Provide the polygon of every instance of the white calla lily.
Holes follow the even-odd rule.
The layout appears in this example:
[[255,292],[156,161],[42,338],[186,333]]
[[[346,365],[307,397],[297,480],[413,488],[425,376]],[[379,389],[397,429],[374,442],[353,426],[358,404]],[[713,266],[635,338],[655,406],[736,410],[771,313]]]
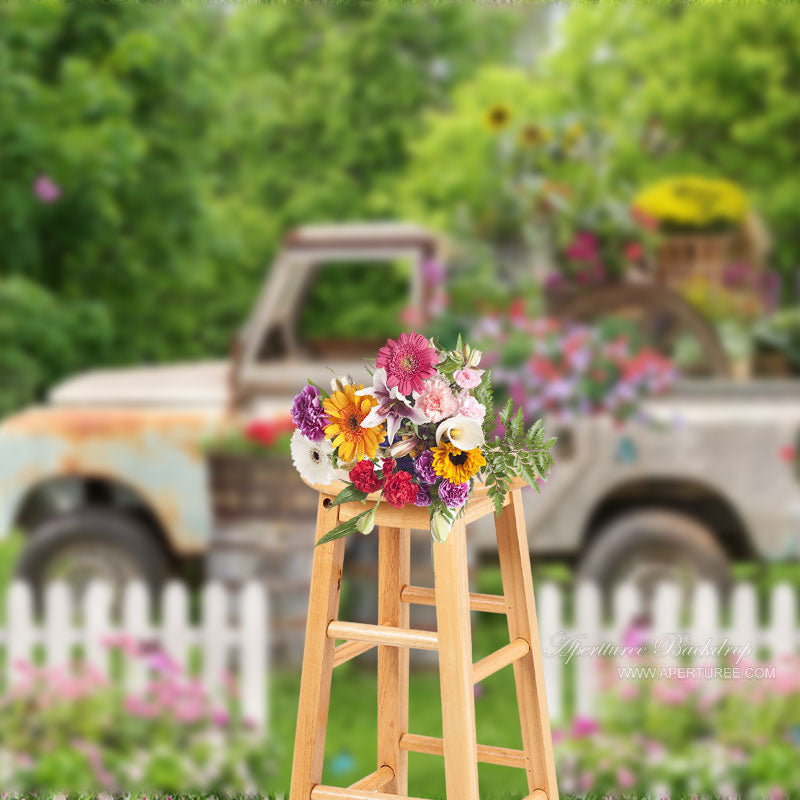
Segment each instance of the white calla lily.
[[460,450],[470,450],[481,446],[485,443],[482,427],[477,421],[462,415],[457,415],[441,422],[436,431],[436,441],[437,445],[441,444],[442,438],[446,435],[451,443]]

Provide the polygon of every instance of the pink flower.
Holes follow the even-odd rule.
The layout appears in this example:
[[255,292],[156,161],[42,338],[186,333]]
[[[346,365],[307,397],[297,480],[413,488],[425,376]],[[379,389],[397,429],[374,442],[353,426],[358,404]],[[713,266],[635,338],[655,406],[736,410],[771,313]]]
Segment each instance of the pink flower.
[[421,410],[430,422],[439,422],[453,416],[458,412],[458,402],[447,381],[439,376],[426,381],[417,399],[415,408]]
[[407,396],[414,391],[419,392],[423,390],[425,379],[432,377],[436,372],[436,366],[438,362],[438,354],[425,337],[415,332],[408,333],[404,332],[396,340],[388,339],[386,343],[378,352],[375,366],[386,368],[387,386],[391,388],[397,387],[400,393]]
[[33,190],[36,197],[44,204],[51,204],[57,201],[61,194],[61,189],[48,175],[40,174],[35,180],[33,186]]
[[481,382],[481,377],[484,371],[477,369],[468,367],[463,369],[457,370],[454,374],[454,379],[457,385],[463,389],[471,389],[477,387]]
[[642,259],[644,255],[644,249],[640,243],[635,241],[627,244],[624,248],[624,254],[627,260],[636,262]]
[[467,391],[464,391],[459,394],[457,399],[458,403],[458,413],[466,417],[477,421],[483,423],[486,412],[486,407]]
[[630,789],[635,785],[636,781],[635,777],[631,771],[624,767],[620,767],[617,773],[617,781],[622,789]]
[[593,735],[599,731],[599,725],[593,718],[579,715],[574,718],[571,730],[571,734],[573,738],[584,738]]

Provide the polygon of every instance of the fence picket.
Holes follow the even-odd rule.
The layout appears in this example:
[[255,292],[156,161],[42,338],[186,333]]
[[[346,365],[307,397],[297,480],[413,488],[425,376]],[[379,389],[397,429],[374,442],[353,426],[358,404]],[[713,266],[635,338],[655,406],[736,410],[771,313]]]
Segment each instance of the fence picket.
[[239,633],[242,658],[241,665],[241,688],[243,708],[257,727],[266,727],[268,716],[266,696],[266,676],[268,669],[268,652],[269,648],[266,610],[267,598],[262,584],[254,581],[248,584],[240,594],[240,611],[241,625]]
[[[150,624],[151,613],[150,602],[150,595],[145,584],[140,581],[132,581],[127,584],[124,590],[122,610],[124,649],[129,652],[138,652],[147,641],[153,636]],[[148,676],[148,668],[141,658],[134,657],[126,659],[124,680],[127,689],[130,693],[137,694],[142,692],[147,684]]]
[[[602,637],[602,597],[599,589],[594,583],[582,583],[577,586],[575,600],[575,633],[579,635],[581,644],[598,645]],[[575,704],[576,712],[581,715],[588,715],[592,713],[597,686],[598,670],[597,659],[577,657],[572,661],[575,666]]]
[[797,645],[796,622],[796,598],[791,586],[785,583],[774,586],[771,597],[771,628],[769,635],[772,658],[777,660],[784,656],[793,654]]
[[220,641],[221,637],[227,630],[227,594],[221,584],[214,582],[206,585],[203,592],[202,601],[202,627],[201,640],[203,655],[203,679],[206,690],[210,692],[219,686],[224,676],[228,653],[228,643]]
[[[715,586],[707,582],[702,582],[696,586],[693,596],[693,615],[690,632],[691,644],[695,647],[703,648],[709,640],[713,641],[720,630],[720,618],[719,595]],[[700,667],[712,667],[716,665],[717,659],[711,656],[703,655],[694,659],[694,663]]]
[[19,581],[14,581],[9,588],[7,597],[8,629],[8,640],[7,644],[9,677],[12,683],[20,677],[20,668],[31,661],[33,647],[35,643],[35,631],[33,623],[33,615],[32,594],[28,585]]
[[562,677],[563,667],[561,659],[550,652],[556,648],[555,637],[564,628],[562,595],[558,586],[551,582],[546,582],[538,588],[536,597],[540,630],[540,641],[545,655],[543,659],[544,667],[545,686],[549,712],[553,718],[560,719],[563,713],[562,703],[563,695],[563,684]]
[[680,636],[681,593],[679,587],[671,583],[660,583],[656,588],[653,603],[653,630],[658,633],[653,636],[652,646],[654,651],[659,657],[664,666],[674,666],[678,660],[674,655],[673,646],[675,642],[675,636]]
[[758,631],[758,600],[756,591],[752,585],[740,582],[734,587],[731,597],[731,611],[730,634],[731,643],[738,647],[743,647],[750,643],[754,651],[749,659],[756,659],[759,644]]
[[48,586],[45,593],[44,610],[45,608],[44,634],[47,663],[49,667],[68,668],[71,660],[72,630],[72,597],[69,588],[64,582],[56,581]]
[[107,645],[107,641],[111,627],[111,617],[112,593],[111,587],[106,583],[92,582],[88,587],[84,595],[84,608],[85,630],[84,644],[86,661],[104,675],[108,675],[109,659],[110,653]]
[[176,581],[171,581],[164,590],[163,599],[163,616],[161,644],[163,649],[176,664],[185,669],[187,664],[189,647],[188,636],[188,595],[184,585]]

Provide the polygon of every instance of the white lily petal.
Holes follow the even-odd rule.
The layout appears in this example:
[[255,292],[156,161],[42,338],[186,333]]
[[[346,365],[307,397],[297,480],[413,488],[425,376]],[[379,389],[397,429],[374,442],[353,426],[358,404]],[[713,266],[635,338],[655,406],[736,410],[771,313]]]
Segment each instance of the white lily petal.
[[387,426],[387,435],[389,444],[391,445],[402,421],[400,416],[394,415],[390,415],[386,418]]
[[384,419],[379,410],[380,406],[374,406],[361,423],[361,427],[368,428],[376,427],[383,423]]

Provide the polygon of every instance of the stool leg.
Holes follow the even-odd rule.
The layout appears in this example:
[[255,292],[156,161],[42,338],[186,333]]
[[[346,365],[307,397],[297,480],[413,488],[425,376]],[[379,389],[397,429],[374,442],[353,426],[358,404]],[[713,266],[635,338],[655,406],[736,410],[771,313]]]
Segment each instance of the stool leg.
[[548,800],[557,800],[558,794],[549,718],[546,701],[544,676],[530,565],[521,494],[520,490],[514,490],[511,496],[511,501],[496,519],[496,528],[500,566],[506,605],[510,639],[523,638],[531,644],[529,653],[513,665],[526,765],[528,786],[531,793],[538,789],[545,792]]
[[[313,786],[321,782],[333,665],[334,641],[327,637],[327,625],[337,617],[345,542],[344,537],[314,549],[308,612],[290,789],[290,800],[309,800]],[[316,540],[336,526],[338,519],[338,507],[325,508],[326,496],[320,495],[316,532]]]
[[[409,648],[380,645],[378,649],[378,662],[377,767],[390,766],[396,777],[382,791],[392,794],[408,795],[408,754],[399,747],[400,737],[408,731],[409,669]],[[409,628],[409,605],[400,601],[401,589],[410,582],[410,529],[381,527],[379,533],[378,616],[378,625]]]
[[446,543],[433,543],[435,590],[442,711],[443,743],[447,800],[479,800],[476,730],[472,670],[472,653],[466,535],[464,522],[460,520],[455,523]]

